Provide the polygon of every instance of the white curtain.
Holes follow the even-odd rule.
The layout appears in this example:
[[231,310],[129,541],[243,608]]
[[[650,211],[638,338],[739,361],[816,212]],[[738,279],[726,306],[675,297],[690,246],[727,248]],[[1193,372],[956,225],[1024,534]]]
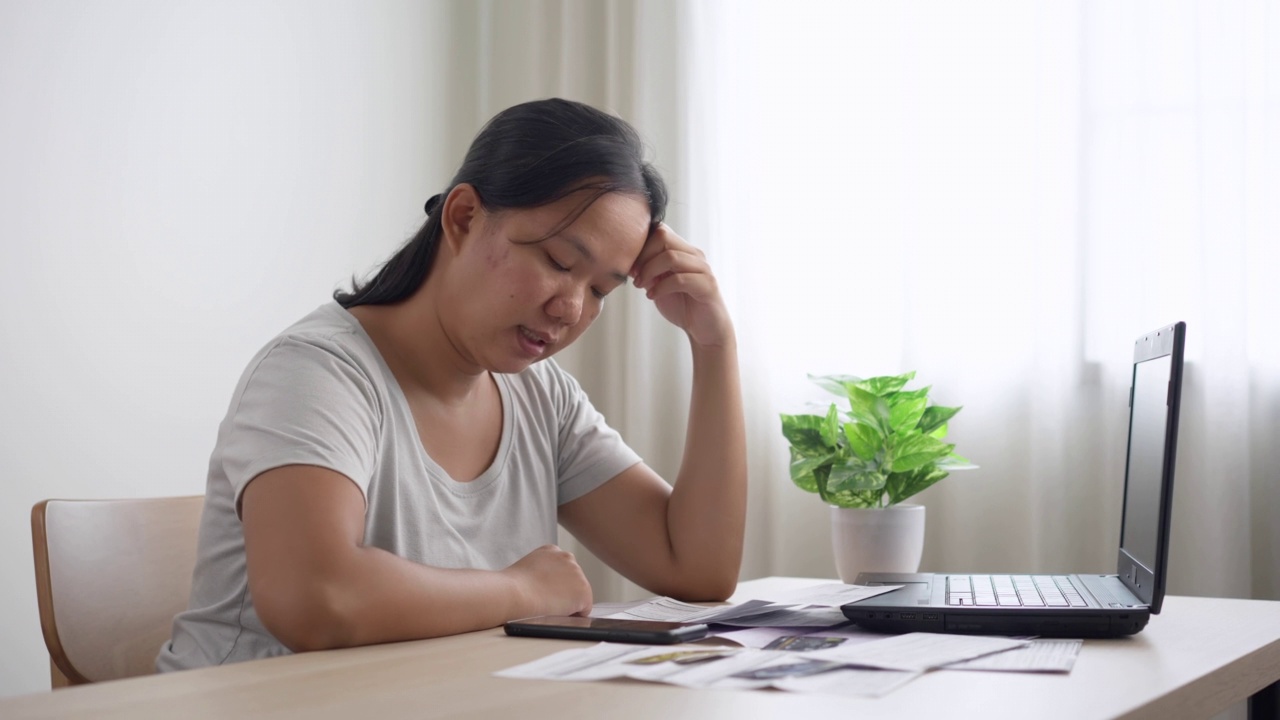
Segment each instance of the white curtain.
[[[1280,423],[1280,299],[1273,283],[1280,265],[1280,11],[1263,0],[1220,2],[800,2],[783,4],[750,0],[484,0],[453,4],[460,48],[450,90],[462,149],[482,121],[515,102],[558,94],[609,109],[637,125],[674,190],[670,223],[709,254],[738,323],[747,400],[752,489],[744,577],[778,574],[834,576],[828,517],[819,500],[790,485],[777,416],[826,398],[805,373],[875,374],[915,370],[939,403],[964,405],[950,437],[982,469],[952,476],[917,498],[930,509],[924,569],[1104,571],[1114,566],[1124,468],[1130,342],[1141,332],[1181,319],[1189,325],[1169,586],[1172,593],[1280,598],[1280,546],[1277,431]],[[560,357],[611,421],[661,474],[674,477],[683,445],[689,378],[686,342],[640,298],[624,292],[580,342]],[[581,552],[600,601],[643,594]]]
[[1277,432],[1280,428],[1280,289],[1280,7],[1261,0],[1158,2],[751,2],[701,2],[694,13],[694,67],[690,165],[702,168],[708,242],[732,296],[742,342],[753,458],[750,550],[745,574],[832,575],[828,521],[820,501],[790,485],[777,415],[826,398],[805,373],[880,374],[914,370],[942,405],[964,405],[949,438],[982,469],[955,475],[917,497],[929,511],[924,569],[1105,571],[1115,566],[1124,465],[1131,342],[1142,332],[1182,319],[1189,327],[1174,510],[1169,592],[1280,599],[1280,548]]

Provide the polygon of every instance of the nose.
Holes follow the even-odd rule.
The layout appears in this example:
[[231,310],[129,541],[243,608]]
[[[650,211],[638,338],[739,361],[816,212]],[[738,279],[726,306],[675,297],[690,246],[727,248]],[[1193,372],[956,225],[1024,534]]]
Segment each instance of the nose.
[[582,315],[583,301],[581,290],[575,287],[563,290],[555,295],[546,305],[546,312],[563,324],[570,326],[577,324]]

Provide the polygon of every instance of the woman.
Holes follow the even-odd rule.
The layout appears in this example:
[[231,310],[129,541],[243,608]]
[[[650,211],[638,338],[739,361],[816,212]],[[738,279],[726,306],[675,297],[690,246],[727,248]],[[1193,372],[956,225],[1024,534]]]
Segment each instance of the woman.
[[[667,195],[662,180],[643,158],[639,137],[627,123],[582,104],[555,99],[522,104],[500,113],[480,132],[448,190],[427,203],[426,225],[367,282],[327,303],[276,338],[252,360],[238,384],[212,456],[190,609],[179,615],[156,663],[161,670],[176,670],[302,651],[440,636],[488,628],[521,616],[584,614],[592,607],[592,590],[572,555],[554,546],[558,522],[615,569],[652,592],[695,601],[724,599],[737,583],[745,519],[745,444],[733,327],[704,256],[662,223]],[[655,475],[604,421],[574,380],[549,358],[578,338],[628,280],[650,297],[663,316],[686,332],[693,353],[693,388],[685,454],[674,488]]]

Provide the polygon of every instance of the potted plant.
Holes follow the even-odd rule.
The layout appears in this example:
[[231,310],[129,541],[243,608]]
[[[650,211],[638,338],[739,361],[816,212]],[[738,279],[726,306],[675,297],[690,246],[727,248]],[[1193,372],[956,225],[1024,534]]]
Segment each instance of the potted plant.
[[948,476],[950,471],[977,467],[954,452],[955,445],[945,442],[949,422],[962,408],[929,405],[929,388],[904,389],[916,373],[862,379],[847,375],[809,376],[812,381],[847,401],[847,410],[833,402],[825,414],[782,415],[782,432],[790,444],[790,477],[799,488],[818,495],[832,508],[833,546],[840,578],[851,584],[860,571],[916,572],[923,551],[925,507],[902,502]]

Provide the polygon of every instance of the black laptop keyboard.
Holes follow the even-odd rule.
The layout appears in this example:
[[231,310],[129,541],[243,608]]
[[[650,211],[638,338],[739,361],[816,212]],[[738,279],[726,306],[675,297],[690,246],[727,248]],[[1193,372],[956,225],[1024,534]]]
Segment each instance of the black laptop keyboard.
[[947,604],[951,606],[972,606],[987,607],[1010,606],[1041,607],[1087,607],[1086,601],[1067,576],[1056,575],[947,575],[946,579],[947,585]]

